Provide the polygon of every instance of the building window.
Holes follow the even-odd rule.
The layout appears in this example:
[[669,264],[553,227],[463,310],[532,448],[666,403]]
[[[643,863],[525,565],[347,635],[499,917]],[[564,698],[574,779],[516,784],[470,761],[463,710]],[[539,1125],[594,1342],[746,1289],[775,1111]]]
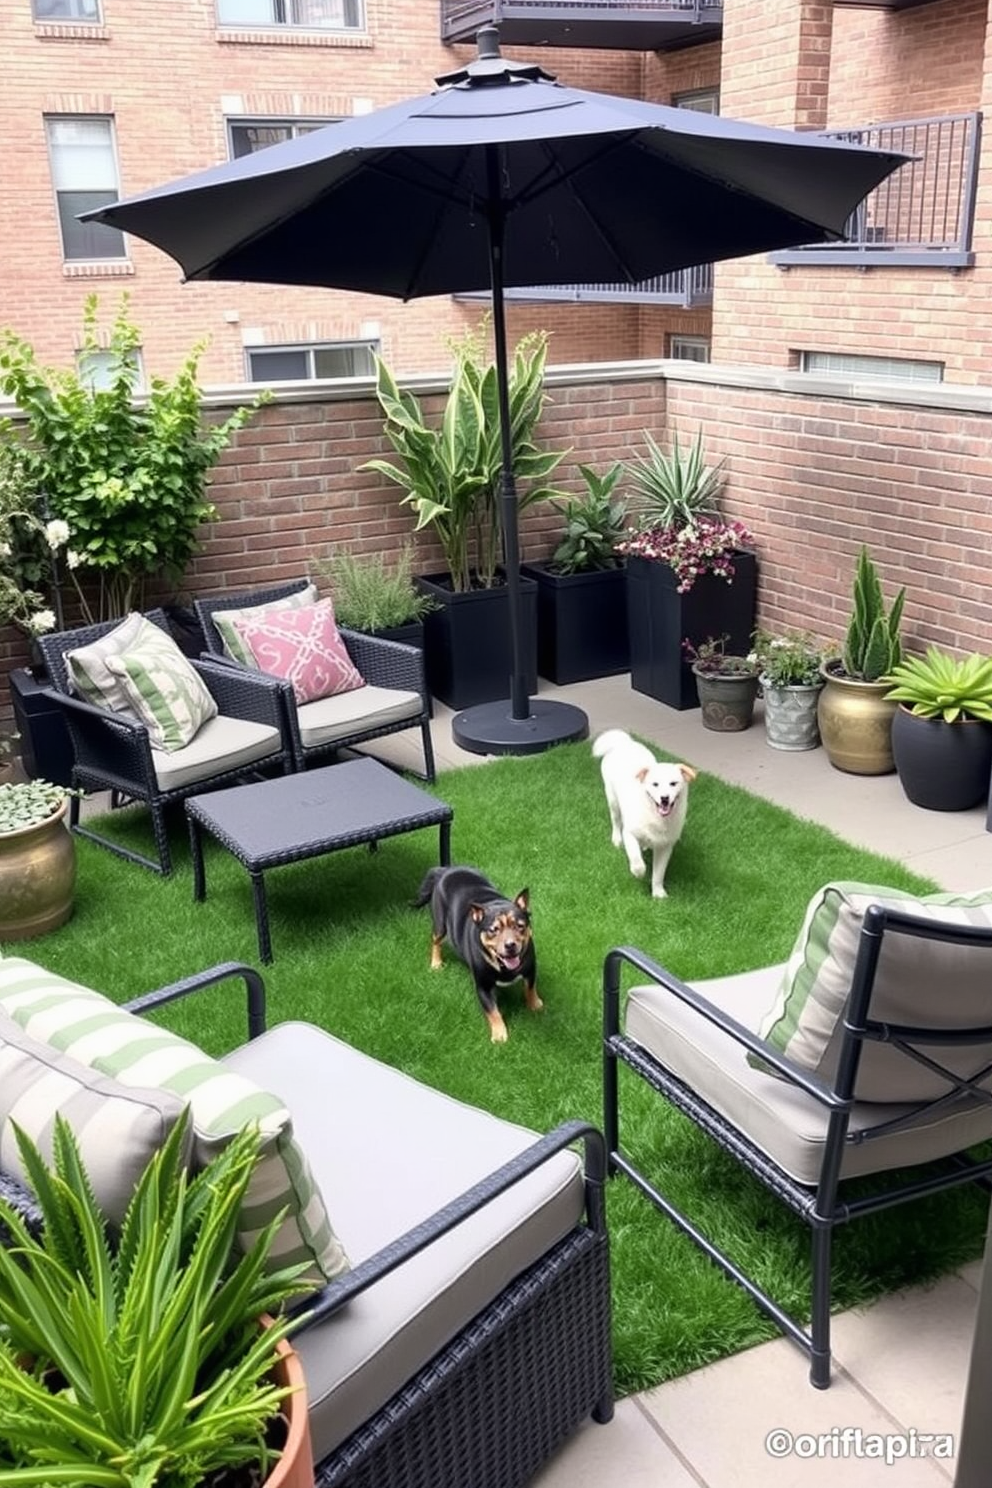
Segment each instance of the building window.
[[719,88],[711,88],[683,92],[671,95],[673,106],[714,115],[719,115]]
[[46,120],[52,178],[55,190],[62,240],[63,256],[66,261],[120,259],[126,258],[123,235],[119,229],[96,223],[80,223],[77,214],[116,202],[119,197],[117,168],[112,125],[110,118],[63,116]]
[[315,30],[364,30],[364,0],[217,0],[218,18],[221,25],[244,27],[284,26]]
[[101,19],[99,0],[33,0],[33,14],[35,21],[62,21],[99,23]]
[[[116,354],[110,351],[91,348],[77,353],[76,360],[77,371],[80,381],[92,391],[106,390],[112,386],[115,380],[117,361]],[[135,350],[128,353],[126,359],[133,369],[135,374],[132,386],[136,390],[144,386],[140,352]]]
[[709,363],[711,359],[711,347],[709,338],[700,336],[673,335],[669,337],[668,354],[670,358],[686,360],[701,363]]
[[799,352],[800,372],[861,380],[906,380],[930,383],[942,383],[944,370],[943,363],[864,355],[854,355],[808,351]]
[[267,383],[292,380],[306,380],[374,375],[374,354],[380,349],[377,341],[270,347],[246,351],[249,381]]
[[248,121],[228,121],[229,157],[234,159],[255,153],[268,147],[314,131],[337,120],[292,120],[272,119]]

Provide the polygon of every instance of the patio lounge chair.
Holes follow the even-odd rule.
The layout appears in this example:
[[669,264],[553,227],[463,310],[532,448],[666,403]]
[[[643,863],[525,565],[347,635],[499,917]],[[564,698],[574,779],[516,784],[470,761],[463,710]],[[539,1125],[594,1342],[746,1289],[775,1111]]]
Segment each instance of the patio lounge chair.
[[[167,876],[171,873],[171,854],[165,815],[166,807],[197,793],[234,784],[261,768],[288,773],[294,764],[284,721],[281,683],[207,661],[188,661],[217,705],[217,715],[203,724],[185,747],[169,752],[153,748],[148,725],[135,715],[86,702],[76,691],[66,654],[101,640],[122,624],[117,620],[41,636],[37,639],[52,684],[46,693],[64,714],[74,754],[71,784],[89,791],[110,790],[114,807],[136,801],[147,805],[151,815],[156,851],[154,859],[120,844],[80,822],[80,799],[70,798],[70,829],[123,857]],[[146,611],[144,618],[169,635],[168,620],[161,609]]]
[[[789,963],[688,985],[635,948],[610,950],[604,966],[604,1122],[610,1173],[623,1173],[746,1291],[783,1331],[810,1354],[812,1385],[825,1389],[830,1383],[831,1244],[836,1226],[925,1195],[977,1180],[989,1186],[992,1155],[971,1150],[992,1136],[992,894],[918,898],[889,889],[839,883],[827,886],[813,898]],[[624,1148],[620,1109],[627,1078],[620,1068],[631,1071],[703,1130],[812,1228],[812,1323],[808,1331],[696,1227],[663,1190],[664,1174],[650,1172]],[[852,1193],[844,1180],[882,1174],[886,1182]],[[632,968],[638,982],[620,995]]]
[[[435,770],[430,721],[430,697],[426,685],[422,650],[418,648],[343,628],[339,631],[348,654],[367,686],[298,705],[291,687],[284,688],[287,723],[297,769],[303,769],[337,751],[413,727],[420,727],[425,765],[422,779],[433,782]],[[261,610],[314,590],[306,577],[277,586],[243,593],[226,593],[193,601],[209,653],[238,665],[229,648],[229,640],[218,626],[216,617],[228,611]]]
[[[264,985],[253,968],[229,963],[121,1006],[19,957],[0,958],[0,1056],[19,1059],[19,1080],[0,1082],[0,1123],[25,1111],[50,1132],[52,1103],[32,1097],[30,1055],[46,1091],[57,1069],[85,1143],[88,1132],[112,1198],[98,1198],[108,1214],[125,1202],[138,1172],[162,1137],[162,1120],[147,1120],[177,1095],[192,1106],[194,1142],[202,1129],[211,1148],[253,1115],[262,1123],[266,1214],[281,1205],[281,1188],[272,1188],[274,1165],[283,1162],[298,1196],[301,1171],[311,1175],[353,1265],[302,1304],[310,1315],[292,1337],[305,1371],[317,1484],[329,1488],[522,1488],[587,1415],[606,1422],[612,1414],[609,1259],[603,1204],[605,1150],[598,1130],[574,1120],[543,1137],[443,1095],[308,1024],[288,1022],[265,1032]],[[147,1029],[138,1014],[233,978],[243,979],[248,995],[248,1041],[218,1062],[157,1027],[167,1041],[158,1089],[148,1090]],[[322,1253],[336,1239],[314,1209],[311,1185],[292,1216],[286,1214],[273,1253],[286,1259],[307,1221]],[[33,1203],[9,1167],[0,1187],[30,1221]],[[109,1149],[112,1119],[127,1123]],[[260,1222],[249,1191],[248,1230]]]

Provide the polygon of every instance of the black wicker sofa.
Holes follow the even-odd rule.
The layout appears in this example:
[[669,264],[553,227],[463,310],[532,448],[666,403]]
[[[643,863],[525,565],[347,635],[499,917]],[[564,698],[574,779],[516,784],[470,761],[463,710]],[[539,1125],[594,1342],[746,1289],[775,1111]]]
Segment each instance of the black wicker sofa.
[[[316,1483],[323,1488],[523,1488],[587,1415],[605,1423],[612,1415],[609,1254],[604,1212],[605,1147],[600,1132],[582,1121],[569,1122],[543,1137],[462,1104],[339,1041],[311,1024],[285,1023],[265,1031],[265,987],[254,968],[230,962],[124,1005],[138,1014],[193,993],[240,978],[248,996],[248,1040],[220,1062],[260,1084],[290,1110],[293,1126],[353,1266],[306,1303],[310,1315],[292,1337],[305,1371]],[[20,958],[0,959],[0,1009],[11,1015],[29,963]],[[32,1200],[9,1175],[0,1174],[0,1190],[29,1215]]]

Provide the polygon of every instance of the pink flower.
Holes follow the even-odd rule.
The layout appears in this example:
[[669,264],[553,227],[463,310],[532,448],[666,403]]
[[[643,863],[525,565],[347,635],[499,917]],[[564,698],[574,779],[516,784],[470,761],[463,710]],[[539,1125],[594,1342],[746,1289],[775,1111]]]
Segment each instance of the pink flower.
[[730,583],[734,576],[733,554],[740,549],[753,546],[753,536],[739,521],[724,521],[719,517],[700,516],[693,524],[679,528],[669,527],[655,527],[632,533],[617,545],[617,551],[623,554],[669,563],[678,580],[677,589],[680,593],[688,592],[701,574],[710,572]]

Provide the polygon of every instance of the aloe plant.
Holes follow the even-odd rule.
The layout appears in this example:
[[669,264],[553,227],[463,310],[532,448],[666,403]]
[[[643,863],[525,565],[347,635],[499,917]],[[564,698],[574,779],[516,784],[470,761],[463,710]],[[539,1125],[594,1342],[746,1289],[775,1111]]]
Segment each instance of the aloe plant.
[[906,591],[903,585],[887,614],[880,578],[866,546],[862,546],[857,561],[853,586],[853,609],[842,652],[842,668],[849,677],[872,682],[881,680],[897,666],[901,658],[900,627]]
[[924,655],[907,657],[893,668],[885,680],[893,685],[885,697],[907,704],[913,714],[926,718],[941,718],[950,724],[965,717],[992,723],[992,658],[975,653],[958,659],[931,644]]
[[284,1319],[262,1329],[257,1321],[306,1289],[297,1266],[265,1275],[265,1265],[278,1217],[261,1232],[248,1254],[231,1260],[237,1215],[260,1149],[257,1127],[246,1127],[197,1177],[189,1178],[182,1162],[187,1118],[179,1122],[145,1169],[128,1206],[119,1234],[112,1233],[97,1206],[76,1143],[66,1122],[56,1116],[51,1167],[24,1133],[14,1127],[24,1169],[44,1217],[40,1234],[29,1231],[13,1206],[0,1198],[0,1221],[9,1233],[9,1244],[0,1246],[0,1488],[76,1488],[194,1488],[221,1470],[257,1462],[267,1471],[273,1455],[265,1445],[264,1432],[288,1391],[270,1379],[277,1343],[289,1329]]

